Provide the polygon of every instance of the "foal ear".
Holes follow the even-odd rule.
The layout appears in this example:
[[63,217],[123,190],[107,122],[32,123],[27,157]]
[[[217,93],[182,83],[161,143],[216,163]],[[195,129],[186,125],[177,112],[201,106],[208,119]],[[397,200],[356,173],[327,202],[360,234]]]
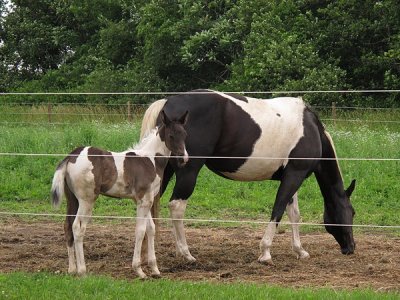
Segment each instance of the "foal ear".
[[351,198],[350,197],[353,192],[355,188],[355,185],[356,181],[357,180],[353,179],[350,185],[346,190],[345,192],[347,196],[347,197]]
[[162,124],[166,125],[167,126],[171,123],[170,119],[169,119],[164,110],[162,110],[161,113],[161,120]]
[[183,125],[183,126],[186,125],[186,124],[188,120],[189,111],[186,111],[179,120],[179,123]]

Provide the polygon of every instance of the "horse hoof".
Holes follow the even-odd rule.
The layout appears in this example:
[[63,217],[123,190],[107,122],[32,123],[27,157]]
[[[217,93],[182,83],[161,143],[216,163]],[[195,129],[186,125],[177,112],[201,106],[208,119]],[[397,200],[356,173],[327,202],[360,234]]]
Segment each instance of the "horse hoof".
[[190,257],[186,257],[187,262],[190,263],[195,263],[197,261],[196,258],[192,257],[194,256],[188,256]]
[[265,259],[261,257],[258,260],[259,263],[269,266],[274,266],[274,264],[271,258]]
[[72,275],[76,275],[77,274],[77,270],[75,269],[68,269],[68,274]]
[[158,273],[153,273],[155,274],[151,274],[151,278],[156,279],[160,279],[161,278],[161,274],[160,273],[156,274]]
[[135,272],[137,276],[141,279],[146,279],[147,277],[147,275],[142,271],[144,270],[138,269],[140,270],[136,270]]
[[298,255],[298,259],[306,259],[310,258],[310,256],[308,252],[304,251],[303,251],[299,254]]
[[74,274],[76,274],[76,276],[83,278],[87,276],[86,272],[78,272]]

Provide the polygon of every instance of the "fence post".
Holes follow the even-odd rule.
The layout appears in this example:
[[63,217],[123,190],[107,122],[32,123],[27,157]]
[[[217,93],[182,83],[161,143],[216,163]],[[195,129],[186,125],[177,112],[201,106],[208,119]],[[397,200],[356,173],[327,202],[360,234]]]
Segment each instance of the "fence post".
[[131,103],[129,100],[127,103],[127,117],[129,122],[133,121],[132,120],[131,107]]
[[48,122],[51,123],[52,121],[52,107],[51,103],[48,103]]
[[332,102],[332,117],[334,125],[335,127],[336,125],[336,120],[337,116],[336,111],[336,103],[334,102]]

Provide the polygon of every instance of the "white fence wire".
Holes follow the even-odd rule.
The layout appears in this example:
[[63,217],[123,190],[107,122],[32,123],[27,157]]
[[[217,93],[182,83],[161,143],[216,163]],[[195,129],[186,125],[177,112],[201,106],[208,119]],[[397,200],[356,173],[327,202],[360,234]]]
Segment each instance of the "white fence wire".
[[[211,91],[194,91],[190,92],[90,92],[37,92],[33,93],[27,92],[22,92],[0,93],[0,97],[16,95],[34,96],[81,95],[151,95],[156,95],[163,96],[185,94],[205,94],[214,93]],[[287,94],[299,94],[297,95],[324,93],[337,93],[341,94],[356,93],[370,94],[375,93],[399,93],[400,90],[319,90],[315,91],[299,90],[297,91],[259,91],[223,92],[226,93],[234,93],[247,95],[260,94],[272,95]],[[353,224],[352,225],[338,224],[328,224],[305,222],[294,223],[288,222],[279,222],[279,224],[284,225],[319,226],[348,226],[364,228],[400,229],[400,225]],[[226,223],[247,224],[269,224],[269,221],[244,220],[212,219],[205,219],[185,218],[180,220],[187,222]],[[400,158],[371,158],[346,157],[342,158],[290,158],[292,160],[331,160],[354,161],[382,161],[395,162],[400,161]],[[66,105],[99,106],[121,107],[130,106],[146,107],[148,104],[129,103],[125,104],[85,103],[55,103],[51,102],[52,106]],[[67,217],[67,214],[46,213],[18,212],[0,211],[0,215],[4,216],[8,215],[21,216],[48,217]],[[190,156],[189,159],[244,159],[285,160],[289,158],[268,157],[242,157]],[[399,124],[400,121],[381,120],[341,119],[331,118],[333,119],[321,119],[322,121],[345,122],[362,122]],[[0,156],[37,156],[39,157],[60,156],[64,157],[70,154],[44,153],[0,153]],[[361,107],[341,106],[333,107],[338,110],[399,110],[399,108]],[[57,125],[68,125],[74,123],[52,122],[0,122],[0,124]],[[98,115],[117,116],[125,115],[114,113],[110,114],[98,113],[63,113],[51,112],[52,115],[100,116]],[[138,219],[138,217],[122,216],[116,216],[94,215],[90,218],[109,219]],[[5,115],[49,115],[45,112],[27,113],[15,112],[7,113],[6,111]],[[0,105],[37,105],[37,103],[14,103],[0,102]],[[313,108],[324,109],[332,109],[332,106],[313,106]],[[168,221],[172,221],[175,219],[167,218],[154,218],[155,220]],[[91,155],[94,156],[105,156],[103,155]],[[45,105],[48,103],[40,103]]]
[[[371,228],[394,229],[400,229],[400,225],[386,225],[364,224],[342,224],[326,223],[300,222],[286,222],[284,221],[280,222],[270,221],[248,220],[215,219],[186,218],[179,219],[159,217],[155,219],[153,216],[153,220],[168,221],[180,221],[202,223],[221,223],[242,224],[265,225],[271,223],[281,225],[294,225],[305,226],[322,227],[326,226],[339,227]],[[43,213],[21,212],[14,212],[0,211],[0,215],[32,216],[39,217],[75,217],[75,215],[62,214],[54,213]],[[146,218],[134,216],[123,216],[101,215],[79,215],[82,217],[102,219],[132,220],[142,219],[146,219]]]

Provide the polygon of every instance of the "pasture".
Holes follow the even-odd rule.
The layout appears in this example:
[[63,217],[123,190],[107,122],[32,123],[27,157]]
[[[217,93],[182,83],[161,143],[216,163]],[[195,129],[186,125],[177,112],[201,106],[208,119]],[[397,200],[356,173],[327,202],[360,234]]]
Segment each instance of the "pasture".
[[[167,279],[191,280],[189,283],[164,280],[145,283],[134,282],[144,289],[162,289],[166,285],[182,285],[196,294],[196,288],[203,289],[196,281],[229,282],[229,287],[248,289],[262,290],[265,286],[232,284],[236,282],[264,283],[287,287],[336,288],[367,289],[400,291],[399,229],[368,228],[355,228],[356,255],[343,256],[332,237],[327,235],[322,227],[302,225],[301,230],[304,247],[310,252],[311,258],[306,261],[297,261],[290,248],[290,227],[284,224],[271,249],[276,257],[274,267],[267,267],[257,263],[258,244],[265,226],[251,221],[268,221],[277,188],[277,182],[235,182],[222,179],[204,168],[201,172],[195,192],[189,201],[186,218],[199,220],[187,221],[189,245],[199,261],[191,266],[174,257],[173,238],[167,221],[161,222],[160,240],[156,247],[161,273]],[[2,120],[0,124],[0,158],[0,211],[12,213],[65,214],[65,200],[60,211],[54,211],[49,202],[50,183],[57,163],[74,148],[80,145],[91,145],[115,151],[123,151],[138,141],[142,106],[133,111],[129,119],[125,107],[95,107],[63,106],[52,107],[50,113],[48,106],[1,106]],[[321,116],[333,138],[339,158],[370,158],[366,160],[341,160],[340,164],[346,186],[355,177],[358,183],[352,199],[356,214],[354,223],[360,225],[399,225],[400,162],[374,159],[400,158],[400,111],[379,111],[338,110],[336,123],[332,122],[329,111],[321,111]],[[54,281],[60,279],[71,284],[79,284],[67,276],[54,274],[67,272],[67,255],[63,238],[63,217],[1,214],[1,240],[0,285],[23,277],[28,282],[36,279]],[[95,275],[101,274],[125,280],[134,278],[130,265],[133,250],[134,220],[94,218],[88,229],[87,250],[88,271]],[[303,223],[322,223],[323,203],[315,178],[311,176],[299,190],[299,204]],[[135,207],[130,200],[119,200],[101,197],[96,204],[93,216],[135,217]],[[168,217],[167,205],[173,184],[161,200],[161,216]],[[20,271],[32,273],[45,270],[47,275],[6,274]],[[321,297],[330,297],[329,292],[321,291]],[[225,287],[218,285],[218,290],[223,296]],[[90,284],[90,277],[83,284]],[[95,280],[115,281],[102,278]],[[39,155],[20,155],[16,154],[43,154]],[[283,288],[282,295],[288,292]]]

